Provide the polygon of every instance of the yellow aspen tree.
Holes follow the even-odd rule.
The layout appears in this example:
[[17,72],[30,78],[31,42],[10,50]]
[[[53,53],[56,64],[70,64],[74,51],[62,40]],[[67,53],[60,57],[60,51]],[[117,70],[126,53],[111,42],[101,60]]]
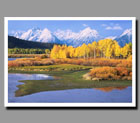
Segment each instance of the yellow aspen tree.
[[58,58],[58,54],[60,46],[56,45],[54,45],[53,49],[51,51],[50,57],[53,58]]
[[74,53],[74,57],[79,58],[81,58],[83,56],[83,52],[81,47],[80,46],[76,48]]
[[69,54],[70,58],[73,58],[74,56],[75,48],[74,48],[71,46],[67,47],[69,48]]
[[106,55],[107,58],[111,58],[112,56],[113,51],[112,44],[113,43],[109,42],[108,43],[105,55]]
[[100,51],[100,56],[103,57],[104,57],[106,47],[105,44],[106,44],[105,41],[107,40],[102,40],[98,41],[98,48]]
[[129,44],[127,44],[122,48],[121,49],[121,54],[124,58],[128,57],[129,53],[129,52],[131,49]]
[[81,54],[85,59],[86,57],[86,48],[87,46],[84,42],[82,46],[80,47],[82,48],[81,51],[82,49]]
[[119,57],[121,54],[121,49],[119,45],[118,46],[118,42],[115,41],[114,44],[114,48],[113,46],[115,56]]
[[96,58],[96,55],[97,43],[95,40],[92,44],[94,55],[93,54],[94,58]]
[[88,45],[89,51],[89,57],[93,57],[94,53],[94,51],[92,46],[93,45],[89,43]]

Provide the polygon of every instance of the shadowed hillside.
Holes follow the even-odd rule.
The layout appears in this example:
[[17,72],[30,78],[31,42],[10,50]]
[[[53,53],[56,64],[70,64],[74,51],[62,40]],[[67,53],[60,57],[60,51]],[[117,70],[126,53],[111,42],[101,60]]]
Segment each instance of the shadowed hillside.
[[32,48],[47,49],[52,49],[54,45],[53,43],[44,43],[38,42],[28,41],[16,38],[12,36],[8,36],[8,48]]

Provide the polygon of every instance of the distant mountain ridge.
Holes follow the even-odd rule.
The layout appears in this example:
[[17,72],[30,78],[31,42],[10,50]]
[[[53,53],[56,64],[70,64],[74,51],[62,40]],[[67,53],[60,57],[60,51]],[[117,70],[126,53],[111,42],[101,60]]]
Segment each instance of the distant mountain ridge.
[[[49,30],[46,28],[42,30],[38,28],[34,28],[30,29],[25,32],[20,31],[15,33],[13,36],[20,39],[32,41],[37,42],[53,43],[62,44],[71,45],[75,47],[80,46],[84,43],[87,44],[94,42],[92,41],[97,41],[101,39],[105,39],[106,37],[104,37],[104,38],[101,36],[99,34],[96,30],[92,29],[89,27],[88,27],[83,30],[80,30],[82,31],[75,33],[77,32],[72,32],[71,30],[67,30],[63,31],[64,30],[58,30],[53,33]],[[106,38],[110,38],[114,40],[118,41],[118,42],[120,46],[124,46],[127,43],[132,42],[132,29],[127,29],[119,36],[110,36]]]
[[16,32],[13,36],[17,38],[19,38],[25,40],[40,42],[53,43],[62,44],[71,45],[75,47],[76,47],[83,44],[84,43],[86,44],[94,42],[92,41],[97,41],[101,38],[100,37],[97,31],[92,29],[88,27],[88,28],[85,29],[77,33],[73,32],[69,30],[64,31],[60,30],[57,30],[57,31],[53,33],[46,28],[42,30],[38,28],[34,28],[30,29],[25,32]]
[[44,43],[29,41],[25,40],[16,38],[12,36],[8,36],[8,48],[32,48],[47,49],[52,49],[54,45],[53,43]]
[[127,43],[132,42],[132,29],[128,29],[124,31],[120,36],[115,38],[114,40],[118,41],[118,43],[121,47],[125,45]]

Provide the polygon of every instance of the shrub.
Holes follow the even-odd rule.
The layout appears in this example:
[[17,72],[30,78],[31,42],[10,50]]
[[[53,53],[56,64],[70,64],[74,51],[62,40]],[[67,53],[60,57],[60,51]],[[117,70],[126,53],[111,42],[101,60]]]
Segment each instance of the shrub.
[[98,68],[92,69],[90,72],[90,76],[91,74],[92,78],[97,77],[98,78],[102,78],[104,80],[109,79],[113,79],[115,75],[116,77],[117,73],[117,72],[114,68],[110,67],[100,67],[102,68]]
[[131,60],[132,60],[132,55],[131,55],[126,59]]
[[132,77],[132,72],[131,73],[130,71],[129,76]]
[[95,68],[91,69],[91,72],[90,70],[89,75],[93,78],[101,78],[103,80],[121,80],[119,79],[126,80],[131,80],[132,79],[131,75],[132,77],[132,73],[131,70],[126,69],[128,68],[120,67],[113,68],[111,67],[101,67],[99,68]]
[[128,76],[129,72],[127,68],[121,67],[117,67],[115,68],[117,71],[117,75],[124,76]]
[[130,60],[124,60],[126,61],[121,61],[121,63],[116,66],[118,67],[123,67],[132,68],[132,61]]
[[96,66],[94,67],[98,66],[103,67],[107,66],[112,67],[126,67],[131,68],[132,66],[132,62],[131,60],[121,59],[105,59],[101,58],[91,59],[93,58],[85,59],[78,58],[72,59],[67,58],[63,59],[58,59],[44,58],[47,56],[43,55],[41,56],[37,56],[34,58],[26,58],[18,59],[13,61],[9,61],[9,67],[22,66],[38,65],[43,65],[58,64],[72,64],[77,65],[92,66]]

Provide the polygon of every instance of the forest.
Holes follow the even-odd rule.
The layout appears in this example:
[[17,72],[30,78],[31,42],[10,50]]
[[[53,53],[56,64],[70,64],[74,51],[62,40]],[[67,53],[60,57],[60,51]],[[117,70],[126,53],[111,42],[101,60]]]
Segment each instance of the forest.
[[27,49],[23,48],[8,48],[8,54],[49,54],[50,52],[50,50],[48,49],[36,49],[30,48],[32,49],[26,48]]
[[132,43],[127,44],[123,47],[120,47],[117,41],[109,39],[103,39],[105,40],[101,40],[97,42],[95,41],[90,44],[90,42],[88,45],[84,44],[81,46],[75,48],[71,46],[61,45],[63,46],[58,45],[54,45],[53,49],[51,51],[51,58],[110,58],[108,59],[113,58],[126,58],[130,56],[131,54],[132,56]]

